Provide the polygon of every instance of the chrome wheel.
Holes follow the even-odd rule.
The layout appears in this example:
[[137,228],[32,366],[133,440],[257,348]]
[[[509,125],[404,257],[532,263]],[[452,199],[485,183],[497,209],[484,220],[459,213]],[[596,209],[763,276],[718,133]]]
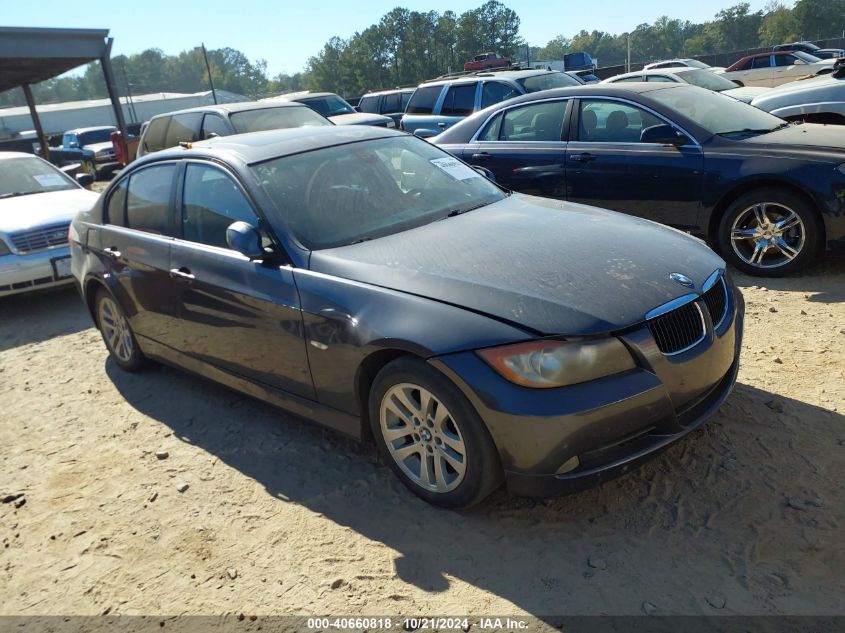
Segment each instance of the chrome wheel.
[[381,401],[379,413],[380,429],[390,456],[404,473],[417,485],[427,490],[440,493],[448,492],[458,487],[463,480],[466,472],[467,456],[464,439],[455,421],[445,405],[426,389],[410,383],[400,383],[388,389]]
[[738,214],[731,228],[730,237],[732,249],[737,256],[747,264],[759,268],[772,269],[787,265],[801,253],[806,239],[806,229],[800,216],[792,209],[782,204],[770,202],[762,202],[749,207]]
[[100,300],[99,307],[99,322],[102,333],[110,351],[120,360],[126,363],[131,361],[134,350],[134,346],[130,328],[126,319],[113,299],[105,297]]

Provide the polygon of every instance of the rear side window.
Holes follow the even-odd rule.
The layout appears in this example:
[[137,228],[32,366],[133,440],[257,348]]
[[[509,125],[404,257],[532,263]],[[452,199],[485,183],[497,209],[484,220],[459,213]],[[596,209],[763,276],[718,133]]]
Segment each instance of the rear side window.
[[779,55],[775,57],[777,67],[784,67],[789,66],[795,64],[797,58],[792,55]]
[[476,83],[471,84],[455,85],[450,87],[446,95],[440,114],[444,116],[467,116],[473,112],[475,104]]
[[378,106],[379,96],[366,96],[362,97],[359,103],[359,110],[364,113],[378,113]]
[[406,110],[406,114],[419,114],[428,115],[432,114],[435,105],[442,90],[442,86],[429,86],[417,88],[413,94],[409,102]]
[[[172,187],[176,166],[172,164],[165,164],[148,167],[132,174],[129,178],[126,200],[126,227],[142,231],[157,234],[168,234],[168,213]],[[109,208],[111,218],[111,202]]]
[[389,94],[383,96],[382,113],[394,113],[401,112],[401,101],[399,93]]
[[229,248],[226,238],[226,228],[235,221],[244,221],[258,228],[259,220],[241,189],[229,175],[217,168],[200,164],[189,164],[186,168],[183,198],[182,213],[183,238],[190,241],[223,248]]
[[154,152],[165,148],[165,137],[170,117],[161,117],[151,120],[144,133],[143,142],[143,148],[145,152]]
[[753,60],[752,69],[771,68],[771,63],[770,56],[766,56],[762,57],[756,58]]
[[167,147],[173,147],[177,146],[182,142],[193,142],[199,140],[199,133],[203,115],[200,113],[187,113],[173,116],[167,131],[165,142]]
[[539,142],[559,142],[561,139],[563,122],[566,108],[566,101],[554,101],[528,105],[507,110],[504,114],[503,124],[500,130],[499,138],[503,141]]

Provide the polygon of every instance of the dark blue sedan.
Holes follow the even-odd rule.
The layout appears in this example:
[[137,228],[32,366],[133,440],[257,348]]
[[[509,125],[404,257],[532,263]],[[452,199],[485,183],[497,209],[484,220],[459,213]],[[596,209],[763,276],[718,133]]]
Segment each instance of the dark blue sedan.
[[667,224],[706,238],[733,266],[759,276],[781,276],[802,268],[823,251],[845,254],[845,127],[790,123],[723,95],[692,86],[652,82],[619,86],[597,85],[552,90],[516,98],[481,111],[431,141],[469,163],[490,169],[499,184],[515,191],[603,207]]

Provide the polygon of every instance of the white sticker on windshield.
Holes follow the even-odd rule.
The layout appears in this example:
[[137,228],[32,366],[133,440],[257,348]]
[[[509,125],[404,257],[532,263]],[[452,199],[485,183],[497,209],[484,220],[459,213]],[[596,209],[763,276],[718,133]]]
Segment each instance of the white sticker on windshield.
[[480,174],[468,166],[454,158],[445,157],[445,158],[432,159],[430,162],[457,180],[464,180],[481,177]]
[[67,184],[66,180],[62,176],[58,174],[41,174],[39,175],[34,175],[34,177],[41,186],[45,187],[58,186],[62,186]]

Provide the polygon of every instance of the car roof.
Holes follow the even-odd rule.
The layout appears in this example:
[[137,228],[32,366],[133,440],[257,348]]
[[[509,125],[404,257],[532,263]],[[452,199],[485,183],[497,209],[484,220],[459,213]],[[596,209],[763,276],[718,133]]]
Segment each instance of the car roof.
[[8,151],[0,151],[0,160],[7,159],[27,157],[31,157],[40,158],[33,154],[24,152]]
[[609,78],[604,82],[613,83],[623,78],[646,75],[644,76],[661,75],[671,75],[675,74],[679,75],[693,71],[697,71],[711,72],[704,69],[700,69],[688,67],[673,67],[669,68],[658,68],[644,69],[618,75]]
[[515,80],[528,77],[561,72],[559,71],[551,71],[544,69],[525,69],[521,70],[500,70],[480,71],[465,75],[458,75],[446,76],[420,83],[420,87],[424,86],[441,85],[457,83],[473,83],[490,77],[511,79]]
[[355,125],[353,126],[328,126],[289,128],[218,137],[152,153],[136,161],[138,164],[191,157],[206,157],[235,160],[248,165],[318,149],[362,141],[395,136],[410,136],[403,132],[372,126]]
[[376,91],[369,92],[361,96],[361,98],[365,97],[374,96],[379,96],[398,92],[403,93],[408,92],[412,92],[417,88],[412,86],[413,87],[408,87],[391,89],[387,89]]
[[287,101],[254,101],[250,102],[242,102],[222,104],[207,105],[172,111],[154,116],[150,120],[180,114],[202,112],[202,113],[211,112],[222,114],[244,111],[264,109],[278,107],[305,107],[298,103]]
[[64,134],[68,134],[72,133],[74,134],[78,134],[95,131],[108,130],[114,130],[118,129],[114,126],[92,126],[88,127],[76,128],[65,131]]

